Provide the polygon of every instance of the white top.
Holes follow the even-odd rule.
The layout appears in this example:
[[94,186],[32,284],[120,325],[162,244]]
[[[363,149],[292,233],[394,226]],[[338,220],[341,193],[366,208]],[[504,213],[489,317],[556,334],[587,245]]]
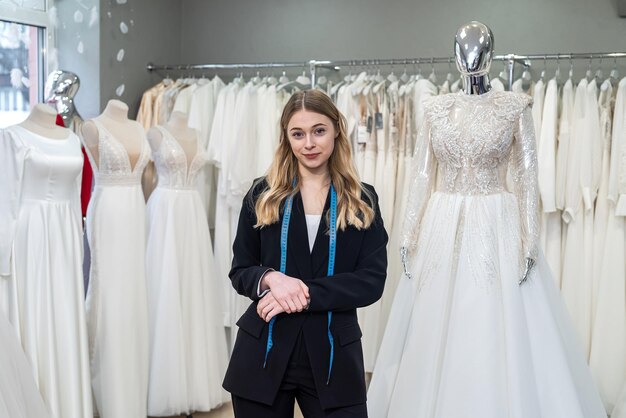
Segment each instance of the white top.
[[[307,227],[309,245],[310,253],[312,251],[317,233],[321,220],[321,215],[313,215],[305,214]],[[261,281],[265,273],[259,280],[257,284],[257,294],[261,299],[269,290],[269,289],[263,292],[261,290]],[[266,273],[273,270],[269,269]]]
[[305,214],[307,226],[308,238],[310,251],[312,251],[317,233],[320,223],[322,215],[313,215]]

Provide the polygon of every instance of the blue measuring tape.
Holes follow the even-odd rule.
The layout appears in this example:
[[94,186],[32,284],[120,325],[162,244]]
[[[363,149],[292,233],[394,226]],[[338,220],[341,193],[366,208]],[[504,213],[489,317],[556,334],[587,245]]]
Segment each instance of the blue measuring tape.
[[[330,190],[331,194],[330,210],[329,241],[329,257],[327,275],[330,276],[334,275],[337,231],[336,225],[337,221],[337,197],[334,187],[331,182]],[[281,251],[280,272],[285,274],[286,270],[287,249],[288,233],[293,203],[293,197],[289,196],[286,201],[281,230]],[[332,312],[328,310],[327,315],[328,319],[327,324],[327,333],[330,346],[330,357],[328,375],[326,384],[329,384],[333,366],[334,358],[334,339],[331,332]],[[277,317],[273,317],[270,321],[264,363],[264,368],[266,367],[269,353],[273,346],[273,328],[276,321]]]

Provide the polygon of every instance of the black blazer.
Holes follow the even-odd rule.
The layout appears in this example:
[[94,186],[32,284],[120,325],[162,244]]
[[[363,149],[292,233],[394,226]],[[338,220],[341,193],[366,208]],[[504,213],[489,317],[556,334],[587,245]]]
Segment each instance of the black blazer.
[[[368,230],[359,230],[351,226],[337,232],[337,250],[335,260],[335,275],[327,278],[329,239],[325,218],[331,202],[328,196],[312,253],[309,249],[306,222],[302,200],[299,192],[294,198],[289,230],[286,274],[303,280],[309,288],[311,302],[308,310],[300,313],[278,315],[273,332],[273,347],[268,357],[267,367],[263,368],[269,325],[259,317],[256,311],[258,301],[257,288],[259,279],[270,268],[278,271],[280,267],[280,242],[282,218],[275,224],[259,229],[252,227],[256,222],[254,205],[259,195],[268,185],[263,179],[254,185],[244,199],[233,249],[234,257],[229,275],[233,286],[239,294],[249,297],[253,301],[237,323],[239,330],[223,385],[226,390],[237,396],[270,405],[274,402],[296,341],[301,329],[310,359],[316,387],[323,409],[366,403],[366,393],[361,338],[362,334],[357,321],[356,308],[372,304],[381,297],[386,277],[387,259],[386,246],[388,239],[380,213],[377,196],[372,186],[364,184],[374,197],[375,220]],[[335,355],[330,383],[326,384],[330,358],[330,346],[327,334],[327,313],[333,311],[331,330],[335,341]]]

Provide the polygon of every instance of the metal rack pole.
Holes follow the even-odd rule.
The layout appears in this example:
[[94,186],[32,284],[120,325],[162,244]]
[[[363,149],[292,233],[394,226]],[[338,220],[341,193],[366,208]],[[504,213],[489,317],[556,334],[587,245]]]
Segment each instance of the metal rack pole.
[[593,59],[616,58],[626,58],[626,52],[600,52],[596,53],[563,53],[541,54],[517,55],[513,55],[516,59],[521,61],[526,60],[544,60],[549,59],[549,60],[572,59]]
[[249,63],[227,64],[201,64],[179,65],[158,65],[151,63],[147,64],[146,68],[148,71],[171,70],[220,69],[253,69],[276,68],[283,68],[296,67],[305,68],[309,63],[295,62],[291,62],[289,63]]
[[[216,64],[166,65],[156,65],[150,62],[146,67],[148,71],[169,70],[185,70],[232,69],[256,69],[279,68],[304,68],[308,65],[312,86],[315,86],[317,79],[317,72],[319,68],[323,68],[335,71],[340,71],[342,66],[368,66],[372,65],[379,66],[398,65],[410,63],[417,64],[425,63],[438,64],[453,62],[454,57],[423,57],[421,58],[386,59],[350,60],[310,60],[306,62],[280,62],[258,63]],[[511,89],[514,77],[516,63],[529,66],[531,61],[536,60],[585,59],[626,58],[626,52],[600,52],[596,53],[560,53],[520,55],[516,54],[494,55],[493,61],[506,61],[509,78],[509,89]]]
[[[258,63],[216,64],[165,65],[157,65],[150,62],[146,67],[148,71],[163,70],[208,69],[247,69],[305,67],[306,65],[313,66],[317,68],[325,68],[335,70],[339,70],[339,66],[355,66],[374,65],[378,66],[399,65],[409,63],[429,63],[438,64],[451,62],[454,58],[452,57],[423,57],[421,58],[383,59],[353,60],[311,60],[304,63],[300,62],[280,62]],[[519,55],[517,54],[495,55],[493,59],[497,61],[514,61],[519,63],[523,63],[528,60],[565,59],[592,59],[615,58],[626,58],[626,52],[599,52],[597,53],[561,53],[539,54]]]

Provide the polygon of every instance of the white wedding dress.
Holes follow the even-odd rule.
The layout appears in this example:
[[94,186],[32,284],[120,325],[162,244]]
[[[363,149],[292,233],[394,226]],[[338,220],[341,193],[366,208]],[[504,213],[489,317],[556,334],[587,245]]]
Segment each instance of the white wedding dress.
[[[32,132],[18,125],[5,129],[0,136],[0,311],[4,310],[15,330],[30,366],[29,377],[33,377],[53,418],[89,418],[92,413],[88,342],[85,312],[82,267],[82,232],[79,191],[83,162],[79,138],[72,132],[64,139],[51,139]],[[0,337],[0,347],[6,343]]]
[[[93,395],[98,416],[105,418],[137,418],[146,416],[148,381],[149,342],[147,296],[145,272],[146,228],[146,207],[141,185],[142,174],[149,159],[149,145],[144,133],[141,153],[133,167],[123,144],[94,119],[99,132],[98,150],[99,154],[98,162],[88,153],[94,171],[95,187],[88,207],[86,224],[91,256],[90,279],[86,300],[87,320],[89,336]],[[144,129],[137,123],[137,132]]]
[[29,364],[16,337],[14,330],[4,315],[0,312],[0,350],[0,418],[47,418],[51,416],[44,404],[35,382],[32,376],[32,372]]
[[[600,418],[606,415],[580,347],[546,263],[537,250],[539,235],[536,145],[529,97],[522,94],[492,91],[481,96],[470,96],[460,93],[435,97],[425,102],[425,118],[410,171],[411,184],[402,244],[410,247],[409,268],[412,278],[403,277],[399,284],[368,394],[369,416],[379,418]],[[538,261],[527,282],[520,286],[525,257],[535,257]],[[513,191],[506,190],[506,175],[509,164],[515,187]]]
[[158,185],[149,198],[147,209],[149,227],[146,260],[150,333],[150,376],[148,396],[148,416],[171,416],[201,411],[210,411],[227,400],[227,395],[221,385],[227,363],[226,336],[222,317],[220,277],[216,273],[208,225],[200,195],[196,187],[197,178],[208,161],[207,154],[199,142],[196,154],[189,164],[184,150],[175,138],[163,127],[157,126],[162,135],[162,141],[153,155],[158,174]]

